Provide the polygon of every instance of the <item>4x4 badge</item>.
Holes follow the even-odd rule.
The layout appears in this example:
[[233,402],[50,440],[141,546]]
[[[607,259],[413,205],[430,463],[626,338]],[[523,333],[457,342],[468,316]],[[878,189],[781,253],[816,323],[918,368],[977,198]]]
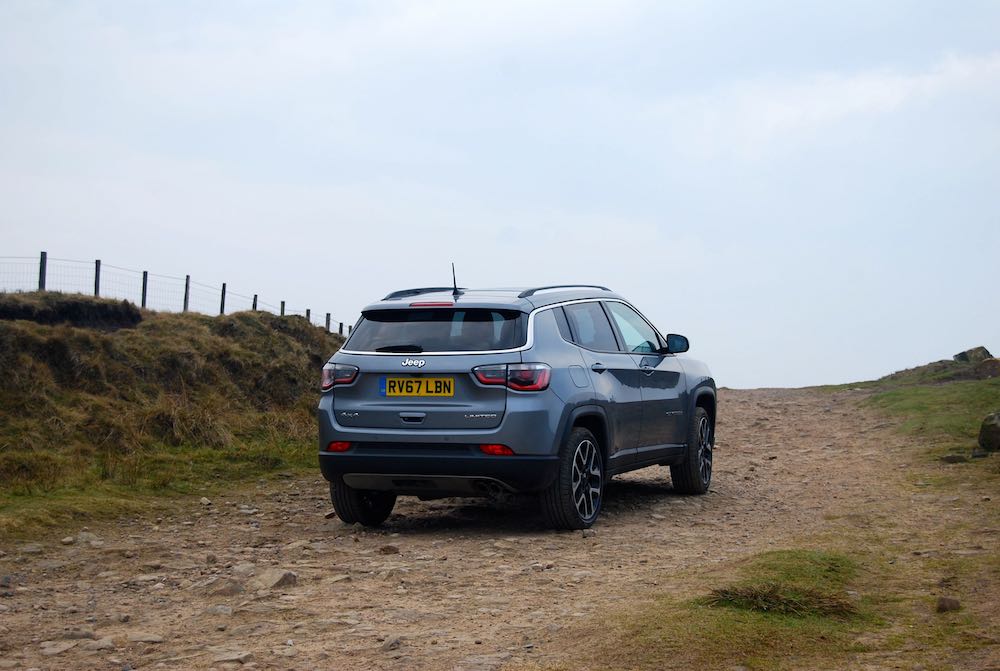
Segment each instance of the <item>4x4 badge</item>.
[[425,364],[425,360],[421,359],[417,359],[405,358],[401,363],[402,366],[414,366],[422,368]]

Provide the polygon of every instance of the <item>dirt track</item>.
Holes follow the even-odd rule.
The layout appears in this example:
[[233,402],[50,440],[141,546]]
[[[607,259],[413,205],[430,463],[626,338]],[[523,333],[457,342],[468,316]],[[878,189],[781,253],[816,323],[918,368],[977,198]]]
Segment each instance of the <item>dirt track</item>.
[[[272,482],[203,504],[192,502],[189,516],[139,520],[93,528],[70,546],[48,541],[37,547],[2,543],[0,599],[0,668],[291,668],[492,669],[526,660],[566,662],[565,630],[650,591],[692,593],[690,576],[725,561],[849,525],[891,529],[905,561],[917,561],[910,552],[963,514],[955,501],[941,507],[940,496],[914,494],[903,467],[915,458],[883,420],[856,407],[860,393],[781,390],[722,391],[713,488],[705,497],[683,497],[672,494],[667,469],[647,469],[615,480],[607,491],[604,514],[592,534],[546,532],[527,506],[450,501],[424,503],[403,498],[384,530],[372,533],[323,518],[330,506],[320,477]],[[997,553],[998,530],[986,529],[968,552]],[[273,582],[282,577],[267,568],[295,572],[295,583],[271,588],[254,583],[263,576]],[[874,655],[864,661],[873,668],[892,668],[891,660]],[[969,663],[989,661],[981,654]]]

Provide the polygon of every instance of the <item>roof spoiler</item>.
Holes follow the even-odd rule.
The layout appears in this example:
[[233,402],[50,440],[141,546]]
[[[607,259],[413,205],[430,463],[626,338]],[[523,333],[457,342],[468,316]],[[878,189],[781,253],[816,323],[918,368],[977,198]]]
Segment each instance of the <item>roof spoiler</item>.
[[446,292],[451,293],[454,291],[461,291],[465,288],[447,287],[425,287],[421,288],[414,288],[395,291],[386,296],[381,300],[389,300],[410,297],[428,293]]

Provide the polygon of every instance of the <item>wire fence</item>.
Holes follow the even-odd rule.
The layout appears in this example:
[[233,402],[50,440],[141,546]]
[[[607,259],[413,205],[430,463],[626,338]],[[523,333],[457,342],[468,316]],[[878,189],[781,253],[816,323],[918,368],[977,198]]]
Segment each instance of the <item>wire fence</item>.
[[42,291],[83,294],[130,301],[146,309],[171,312],[195,312],[219,315],[251,310],[267,311],[284,316],[294,315],[305,317],[313,324],[343,335],[350,333],[352,326],[342,320],[334,318],[330,313],[314,313],[310,308],[292,309],[282,300],[277,305],[260,300],[258,294],[245,294],[229,290],[226,283],[212,285],[192,280],[190,274],[183,277],[157,274],[103,263],[99,259],[92,262],[49,257],[45,251],[37,257],[15,256],[0,256],[0,293],[12,293]]

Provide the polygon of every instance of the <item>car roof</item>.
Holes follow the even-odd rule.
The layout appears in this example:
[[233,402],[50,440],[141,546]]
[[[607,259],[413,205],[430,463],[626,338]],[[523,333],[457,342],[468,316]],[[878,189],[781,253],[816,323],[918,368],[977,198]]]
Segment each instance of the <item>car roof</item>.
[[[447,307],[449,303],[459,307],[513,309],[525,312],[547,305],[573,300],[601,298],[623,298],[609,289],[594,285],[560,285],[556,286],[530,287],[482,288],[477,289],[459,288],[457,296],[453,287],[426,287],[394,291],[382,299],[365,307],[363,311],[390,309],[406,309],[412,307]],[[443,304],[438,306],[430,305],[435,303]]]

